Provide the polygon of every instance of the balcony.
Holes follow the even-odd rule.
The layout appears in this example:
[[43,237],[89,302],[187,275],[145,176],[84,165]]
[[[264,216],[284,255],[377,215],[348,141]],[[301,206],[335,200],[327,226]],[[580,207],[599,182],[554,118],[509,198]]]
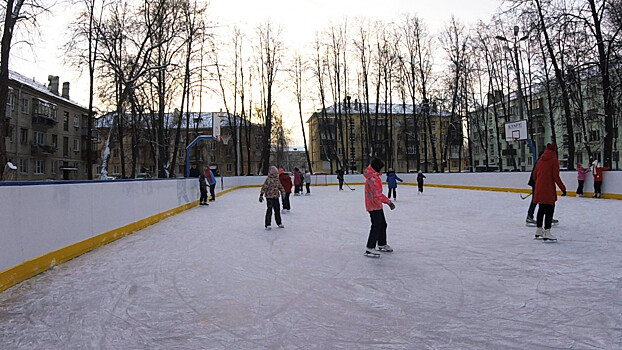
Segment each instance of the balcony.
[[57,148],[53,145],[36,144],[32,144],[31,147],[31,155],[34,156],[48,156],[52,155],[56,152]]
[[33,115],[32,118],[32,122],[33,128],[38,129],[48,129],[56,125],[57,121],[51,118],[41,115]]

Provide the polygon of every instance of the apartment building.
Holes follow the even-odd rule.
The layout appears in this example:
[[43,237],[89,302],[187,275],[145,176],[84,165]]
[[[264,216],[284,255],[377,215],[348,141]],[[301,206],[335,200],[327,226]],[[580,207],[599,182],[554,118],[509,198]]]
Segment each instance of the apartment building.
[[6,117],[10,119],[6,147],[8,160],[17,167],[15,181],[52,180],[78,180],[87,178],[87,168],[85,151],[88,140],[87,131],[88,109],[71,100],[69,95],[70,83],[64,82],[59,92],[59,77],[50,75],[47,86],[13,71],[9,71],[9,91]]

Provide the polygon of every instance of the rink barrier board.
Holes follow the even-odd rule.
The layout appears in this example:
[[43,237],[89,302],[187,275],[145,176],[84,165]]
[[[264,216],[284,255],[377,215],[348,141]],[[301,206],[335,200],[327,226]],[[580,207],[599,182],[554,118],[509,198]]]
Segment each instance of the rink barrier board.
[[198,201],[195,201],[143,219],[82,241],[54,251],[16,266],[0,272],[0,292],[52,268],[102,246],[108,244],[174,215],[191,208],[198,206]]
[[[0,292],[52,268],[102,246],[117,240],[188,209],[198,206],[198,200],[146,218],[68,246],[27,261],[4,271],[0,272]],[[426,187],[448,188],[455,189],[521,193],[530,194],[531,190],[527,189],[458,185],[431,184],[427,183]],[[216,197],[244,188],[260,188],[262,184],[237,185],[216,193]],[[602,193],[602,199],[611,199],[622,200],[622,194],[610,193]],[[364,182],[348,182],[349,186],[364,186]],[[412,186],[417,186],[417,182],[402,182],[401,185]],[[575,191],[567,191],[568,196],[577,196]],[[591,197],[593,192],[584,192],[585,197]],[[337,186],[337,183],[329,183],[328,186]]]

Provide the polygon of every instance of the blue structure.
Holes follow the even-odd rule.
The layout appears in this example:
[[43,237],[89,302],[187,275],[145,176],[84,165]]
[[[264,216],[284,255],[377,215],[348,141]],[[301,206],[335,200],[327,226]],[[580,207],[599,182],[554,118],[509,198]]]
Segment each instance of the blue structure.
[[210,140],[215,139],[215,137],[206,135],[200,135],[195,138],[186,148],[186,162],[185,177],[189,177],[190,157],[190,149],[197,143],[202,140]]

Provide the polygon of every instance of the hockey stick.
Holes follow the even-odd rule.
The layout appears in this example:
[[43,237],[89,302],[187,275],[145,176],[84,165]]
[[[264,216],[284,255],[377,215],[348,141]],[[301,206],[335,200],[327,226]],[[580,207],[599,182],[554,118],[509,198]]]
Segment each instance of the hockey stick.
[[524,196],[521,194],[519,194],[522,200],[524,200],[532,195],[532,193],[527,194],[529,195]]
[[355,189],[350,187],[349,184],[347,184],[344,180],[344,184],[352,191],[356,190]]

